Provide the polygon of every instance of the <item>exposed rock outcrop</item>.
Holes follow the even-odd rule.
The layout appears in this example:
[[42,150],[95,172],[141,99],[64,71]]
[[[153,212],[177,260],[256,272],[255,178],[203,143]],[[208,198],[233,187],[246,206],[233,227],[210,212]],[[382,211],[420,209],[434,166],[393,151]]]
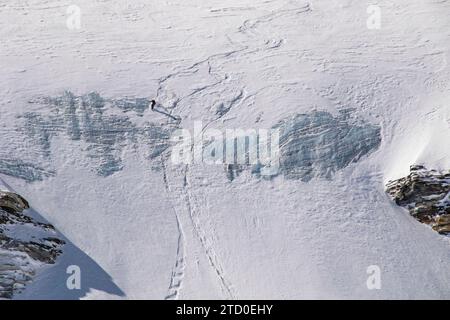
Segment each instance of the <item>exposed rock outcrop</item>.
[[442,234],[450,234],[450,172],[444,173],[433,170],[428,170],[423,166],[419,165],[415,165],[410,167],[410,174],[406,177],[397,180],[391,181],[387,184],[387,192],[397,204],[408,209],[411,215],[421,222],[431,225],[433,229]]
[[46,264],[54,264],[58,256],[62,253],[61,249],[64,241],[58,238],[55,230],[52,225],[42,222],[37,221],[31,214],[30,206],[24,198],[17,194],[4,188],[0,182],[0,295],[0,299],[4,298],[8,299],[13,297],[14,294],[21,291],[33,278],[38,268]]

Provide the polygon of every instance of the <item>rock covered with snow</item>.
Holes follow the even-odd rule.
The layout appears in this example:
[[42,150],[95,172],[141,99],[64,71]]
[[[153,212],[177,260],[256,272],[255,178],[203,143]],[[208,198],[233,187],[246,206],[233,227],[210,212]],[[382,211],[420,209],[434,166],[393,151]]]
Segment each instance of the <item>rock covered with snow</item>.
[[54,264],[57,258],[62,252],[61,248],[65,241],[58,238],[52,225],[37,221],[32,215],[29,204],[23,197],[12,191],[0,179],[0,298],[12,298],[14,294],[19,292],[32,280],[39,268],[47,264]]
[[387,186],[387,192],[397,204],[408,209],[411,215],[421,222],[431,225],[433,229],[442,234],[450,234],[450,171],[446,173],[442,173],[435,170],[427,170],[423,165],[415,165],[410,167],[410,174],[403,178],[389,182]]

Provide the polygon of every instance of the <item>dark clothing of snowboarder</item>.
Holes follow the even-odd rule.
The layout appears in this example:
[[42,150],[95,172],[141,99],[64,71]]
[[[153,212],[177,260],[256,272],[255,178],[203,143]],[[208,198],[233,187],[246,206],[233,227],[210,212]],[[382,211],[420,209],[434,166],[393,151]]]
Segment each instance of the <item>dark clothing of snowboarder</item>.
[[156,106],[156,101],[155,100],[151,100],[150,104],[151,108],[151,110],[154,110],[155,104]]

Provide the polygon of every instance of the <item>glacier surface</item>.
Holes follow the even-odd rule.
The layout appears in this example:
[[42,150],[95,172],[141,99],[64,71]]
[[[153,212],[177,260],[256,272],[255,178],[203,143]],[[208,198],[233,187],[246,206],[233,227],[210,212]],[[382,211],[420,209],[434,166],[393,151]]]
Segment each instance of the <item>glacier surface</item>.
[[[450,241],[414,219],[405,209],[395,205],[385,193],[386,182],[408,175],[410,165],[417,164],[447,172],[450,167],[449,59],[450,39],[449,1],[423,0],[380,1],[381,28],[368,28],[368,6],[374,3],[363,1],[228,0],[159,1],[77,0],[80,11],[80,29],[67,27],[69,1],[32,0],[0,3],[1,38],[0,59],[0,177],[31,203],[34,212],[53,225],[67,243],[58,264],[38,271],[34,281],[16,298],[241,299],[298,299],[303,298],[384,299],[450,299]],[[182,165],[172,163],[170,138],[175,129],[192,129],[197,120],[203,122],[203,129],[269,129],[278,126],[282,131],[282,173],[270,179],[259,179],[247,168],[212,165],[201,163]],[[68,290],[66,267],[78,264],[82,275],[82,290]],[[367,282],[372,265],[380,269],[381,289],[369,290]],[[147,107],[152,98],[159,102],[154,112]]]

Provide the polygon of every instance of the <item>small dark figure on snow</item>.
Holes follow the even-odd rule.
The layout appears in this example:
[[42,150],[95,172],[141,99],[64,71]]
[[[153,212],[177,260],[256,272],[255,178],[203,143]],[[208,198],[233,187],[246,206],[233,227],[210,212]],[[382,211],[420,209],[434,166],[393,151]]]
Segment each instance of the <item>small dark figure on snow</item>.
[[156,106],[156,101],[155,100],[151,100],[150,104],[151,110],[154,110],[155,104]]

